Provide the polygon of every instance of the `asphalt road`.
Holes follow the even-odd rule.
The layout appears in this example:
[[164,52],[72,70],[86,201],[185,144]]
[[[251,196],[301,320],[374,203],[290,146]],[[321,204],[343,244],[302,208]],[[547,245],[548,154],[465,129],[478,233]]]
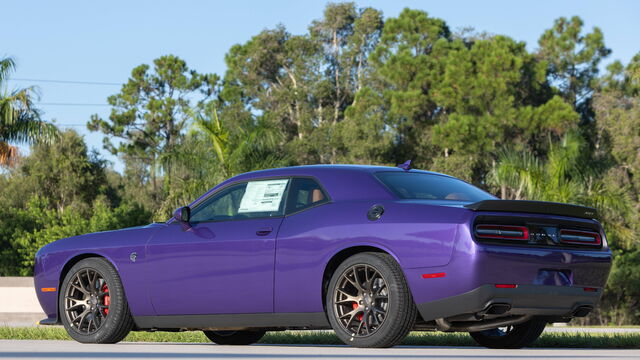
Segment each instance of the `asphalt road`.
[[0,340],[0,359],[77,359],[94,358],[102,360],[109,359],[200,359],[208,358],[219,359],[303,359],[307,360],[316,359],[443,359],[451,360],[458,359],[545,359],[560,358],[564,360],[571,359],[640,359],[640,350],[547,349],[495,350],[481,348],[455,347],[416,347],[400,346],[389,349],[360,349],[343,346],[294,346],[274,345],[222,346],[211,344],[139,343],[122,343],[111,345],[80,344],[70,341]]

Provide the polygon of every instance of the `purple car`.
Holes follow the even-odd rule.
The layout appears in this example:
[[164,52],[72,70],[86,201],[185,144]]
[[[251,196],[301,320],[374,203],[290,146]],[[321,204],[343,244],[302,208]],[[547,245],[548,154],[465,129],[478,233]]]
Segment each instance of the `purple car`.
[[399,167],[328,165],[290,167],[241,174],[220,184],[189,205],[178,209],[166,223],[65,238],[42,247],[36,255],[35,284],[39,300],[47,316],[40,324],[63,324],[70,336],[84,343],[116,343],[132,331],[168,331],[201,330],[217,344],[249,344],[258,341],[266,332],[293,329],[332,329],[344,343],[359,347],[388,347],[400,343],[410,330],[468,332],[481,345],[498,348],[520,348],[536,340],[548,322],[564,322],[587,315],[599,301],[610,270],[612,256],[593,208],[557,203],[501,200],[459,179],[436,173],[411,169],[406,165]]

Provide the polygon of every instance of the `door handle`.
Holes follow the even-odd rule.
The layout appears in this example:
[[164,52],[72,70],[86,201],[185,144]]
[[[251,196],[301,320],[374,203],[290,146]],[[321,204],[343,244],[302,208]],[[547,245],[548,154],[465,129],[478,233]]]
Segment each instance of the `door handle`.
[[262,228],[256,231],[256,235],[261,236],[265,236],[269,234],[273,231],[273,228],[271,227],[264,227],[266,228]]

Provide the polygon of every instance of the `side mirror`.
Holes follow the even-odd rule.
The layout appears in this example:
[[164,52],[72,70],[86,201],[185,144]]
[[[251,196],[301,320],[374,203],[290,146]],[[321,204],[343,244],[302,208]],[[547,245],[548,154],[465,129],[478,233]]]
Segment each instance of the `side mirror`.
[[175,220],[179,222],[184,224],[188,224],[190,220],[190,210],[189,206],[183,206],[185,207],[181,207],[174,211],[173,216]]

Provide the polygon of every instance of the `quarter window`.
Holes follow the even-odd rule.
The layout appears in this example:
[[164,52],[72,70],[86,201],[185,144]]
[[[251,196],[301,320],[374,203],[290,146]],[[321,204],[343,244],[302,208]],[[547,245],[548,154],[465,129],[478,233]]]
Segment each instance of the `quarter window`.
[[308,178],[293,178],[291,188],[287,202],[287,213],[293,213],[307,208],[325,203],[330,200],[319,184],[315,180]]

